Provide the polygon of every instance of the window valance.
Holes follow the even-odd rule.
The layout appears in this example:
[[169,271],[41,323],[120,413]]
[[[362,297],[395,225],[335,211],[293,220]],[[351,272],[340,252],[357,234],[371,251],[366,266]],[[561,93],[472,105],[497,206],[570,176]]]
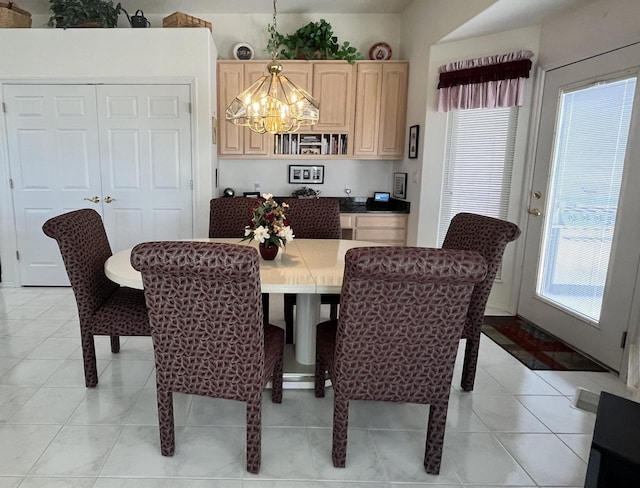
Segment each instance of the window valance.
[[454,110],[477,108],[492,108],[518,106],[523,105],[525,81],[529,76],[532,64],[531,59],[533,52],[526,50],[519,50],[511,53],[465,60],[447,64],[440,67],[439,92],[439,102],[438,111],[443,112]]

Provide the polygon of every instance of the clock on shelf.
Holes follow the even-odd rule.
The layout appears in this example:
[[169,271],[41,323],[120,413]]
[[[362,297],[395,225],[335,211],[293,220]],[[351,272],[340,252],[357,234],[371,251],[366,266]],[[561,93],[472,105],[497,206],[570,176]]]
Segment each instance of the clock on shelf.
[[240,60],[249,60],[253,59],[254,55],[254,49],[249,43],[245,42],[239,42],[233,45],[232,54],[235,59]]

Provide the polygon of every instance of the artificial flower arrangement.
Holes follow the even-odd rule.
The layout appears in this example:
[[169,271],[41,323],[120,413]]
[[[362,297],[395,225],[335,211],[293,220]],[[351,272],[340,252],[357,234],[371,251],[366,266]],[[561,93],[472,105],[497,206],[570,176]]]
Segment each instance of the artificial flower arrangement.
[[242,240],[251,240],[255,239],[262,245],[269,247],[274,245],[278,247],[285,247],[287,243],[293,241],[294,235],[285,214],[285,209],[289,206],[284,202],[280,205],[273,199],[273,195],[266,193],[262,195],[263,200],[257,200],[252,212],[252,218],[249,224],[245,228],[245,236]]

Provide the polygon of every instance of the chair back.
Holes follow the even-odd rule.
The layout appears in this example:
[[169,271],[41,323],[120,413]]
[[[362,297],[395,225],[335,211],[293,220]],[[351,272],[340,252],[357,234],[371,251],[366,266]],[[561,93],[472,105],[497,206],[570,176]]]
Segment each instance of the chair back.
[[484,280],[475,286],[469,307],[468,318],[463,337],[467,336],[474,327],[480,327],[483,321],[487,301],[497,273],[500,267],[506,245],[517,238],[521,232],[517,225],[510,222],[486,216],[469,213],[458,213],[452,220],[447,231],[442,247],[444,249],[451,249],[475,251],[482,255],[487,264],[487,274]]
[[256,198],[240,197],[224,197],[211,199],[210,204],[210,213],[209,238],[243,238],[245,234],[245,227],[251,223],[252,211],[256,204]]
[[56,216],[46,221],[43,226],[44,233],[57,241],[70,283],[75,294],[79,315],[81,322],[92,315],[120,286],[109,280],[104,273],[104,265],[107,259],[111,256],[112,252],[101,217],[94,209],[81,209]]
[[486,276],[485,260],[475,252],[409,247],[369,247],[351,249],[346,254],[340,313],[336,338],[334,389],[337,396],[345,391],[345,398],[427,403],[448,398],[456,355],[469,302],[474,285]]
[[285,215],[296,238],[311,239],[341,239],[340,208],[338,200],[334,198],[323,198],[292,198],[283,200],[290,206],[285,211]]
[[264,339],[258,254],[254,248],[238,245],[201,242],[149,242],[136,245],[131,252],[131,263],[142,275],[155,354],[157,383],[169,390],[246,401],[248,396],[262,390],[264,365]]

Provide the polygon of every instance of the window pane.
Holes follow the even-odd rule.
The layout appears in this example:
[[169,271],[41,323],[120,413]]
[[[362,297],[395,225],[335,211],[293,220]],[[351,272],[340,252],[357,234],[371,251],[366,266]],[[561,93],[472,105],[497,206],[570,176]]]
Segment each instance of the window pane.
[[503,219],[507,219],[517,125],[518,107],[493,109],[478,109],[449,112],[444,178],[442,191],[438,238],[438,246],[442,243],[451,220],[458,212],[471,212]]
[[542,268],[538,274],[537,294],[596,324],[599,320],[613,237],[624,164],[636,79],[631,78],[607,83],[599,82],[588,87],[561,93],[557,130],[552,166],[547,217],[544,233]]

